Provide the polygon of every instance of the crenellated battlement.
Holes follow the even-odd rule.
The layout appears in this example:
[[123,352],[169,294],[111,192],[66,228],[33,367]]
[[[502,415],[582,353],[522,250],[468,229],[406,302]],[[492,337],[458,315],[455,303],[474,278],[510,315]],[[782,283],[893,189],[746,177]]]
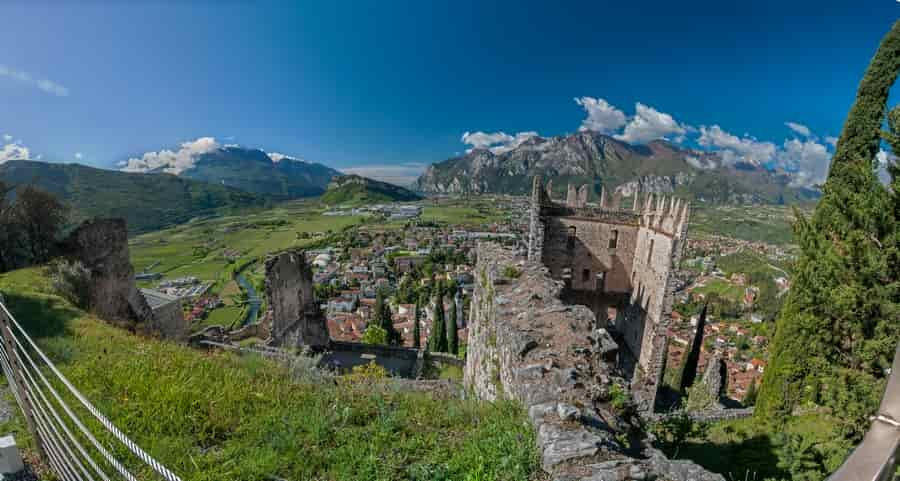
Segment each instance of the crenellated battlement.
[[639,190],[630,196],[623,196],[618,188],[610,196],[603,187],[596,202],[591,202],[589,185],[567,185],[565,202],[552,199],[552,179],[545,187],[540,177],[535,177],[533,183],[529,231],[528,258],[547,267],[551,276],[564,282],[563,298],[573,304],[585,305],[595,313],[599,327],[611,327],[633,358],[622,366],[632,373],[634,392],[645,410],[652,410],[661,376],[667,341],[666,334],[671,312],[675,286],[673,273],[679,261],[686,240],[691,204],[675,197],[649,193],[643,197]]

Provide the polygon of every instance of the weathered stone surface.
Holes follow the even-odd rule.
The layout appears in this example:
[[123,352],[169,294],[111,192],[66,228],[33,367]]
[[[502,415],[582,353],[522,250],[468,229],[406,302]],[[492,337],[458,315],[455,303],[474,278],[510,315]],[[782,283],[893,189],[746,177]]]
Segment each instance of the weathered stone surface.
[[[664,470],[670,467],[661,461],[654,465],[627,456],[615,436],[634,428],[631,421],[609,411],[606,398],[595,402],[598,393],[608,392],[611,383],[625,385],[625,381],[614,376],[599,357],[604,350],[597,348],[599,335],[608,346],[615,341],[596,332],[595,318],[590,311],[581,307],[565,305],[560,298],[562,287],[551,278],[545,268],[533,262],[523,263],[509,251],[489,242],[478,245],[478,263],[475,270],[476,283],[470,310],[468,348],[464,376],[465,384],[477,397],[490,400],[505,398],[517,400],[528,408],[528,416],[536,431],[543,469],[555,479],[571,481],[669,478]],[[517,265],[521,272],[520,277],[500,286],[493,282],[508,265]],[[700,467],[679,464],[672,468],[678,473]],[[697,478],[704,481],[722,478],[713,474],[713,478]],[[503,299],[503,307],[497,304],[498,299]]]
[[567,403],[557,403],[557,413],[560,419],[564,421],[573,421],[580,418],[581,413],[579,409],[575,406]]
[[152,316],[150,307],[137,288],[134,279],[134,271],[130,261],[127,236],[127,226],[124,218],[94,219],[86,221],[76,228],[61,245],[62,251],[67,258],[81,262],[91,273],[89,309],[103,319],[128,323],[140,323],[150,320]]
[[543,447],[542,458],[542,467],[546,472],[551,472],[555,466],[567,461],[596,455],[606,440],[602,437],[583,429],[564,429],[555,424],[545,423],[538,430],[538,444]]
[[326,348],[330,342],[324,316],[314,296],[311,268],[306,261],[304,252],[300,250],[290,250],[268,257],[265,264],[266,272],[266,293],[269,309],[271,309],[271,344],[286,347],[301,347],[319,350]]
[[[587,206],[587,186],[579,190],[569,184],[566,203],[554,202],[538,177],[534,177],[529,216],[528,258],[546,266],[553,278],[563,283],[564,295],[571,303],[587,305],[595,315],[597,327],[611,326],[620,334],[631,357],[637,360],[636,371],[632,374],[635,397],[642,412],[653,412],[665,358],[667,325],[670,319],[675,288],[674,269],[679,264],[687,234],[689,207],[671,198],[649,196],[642,205],[639,200],[639,192],[633,189],[616,190],[610,202],[606,203],[606,195],[601,191],[600,209]],[[631,211],[619,208],[625,191],[634,198]],[[570,306],[576,316],[583,316],[584,306]],[[610,319],[610,312],[616,312],[616,319]]]

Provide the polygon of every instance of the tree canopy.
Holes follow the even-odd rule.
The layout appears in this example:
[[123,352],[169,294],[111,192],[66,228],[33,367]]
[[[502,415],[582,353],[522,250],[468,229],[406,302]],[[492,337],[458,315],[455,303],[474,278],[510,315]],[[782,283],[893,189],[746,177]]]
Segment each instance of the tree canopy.
[[900,113],[895,109],[887,119],[890,132],[882,133],[889,91],[900,70],[900,21],[884,37],[860,84],[856,99],[839,138],[821,199],[810,219],[797,213],[795,236],[800,248],[792,286],[778,321],[769,364],[759,394],[756,413],[761,419],[782,420],[803,403],[823,404],[841,415],[843,433],[851,438],[858,438],[878,404],[900,331],[900,268],[899,201],[897,166],[891,167],[893,189],[886,188],[877,178],[877,155],[884,137],[895,150],[900,146]]

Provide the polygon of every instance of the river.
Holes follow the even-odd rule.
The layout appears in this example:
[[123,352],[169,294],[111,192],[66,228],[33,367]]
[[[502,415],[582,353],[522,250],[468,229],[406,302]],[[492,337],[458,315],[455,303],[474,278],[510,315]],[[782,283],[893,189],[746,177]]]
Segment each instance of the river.
[[236,282],[247,292],[248,304],[249,309],[248,309],[246,317],[243,322],[242,326],[250,325],[256,321],[262,302],[252,284],[240,273],[235,276]]

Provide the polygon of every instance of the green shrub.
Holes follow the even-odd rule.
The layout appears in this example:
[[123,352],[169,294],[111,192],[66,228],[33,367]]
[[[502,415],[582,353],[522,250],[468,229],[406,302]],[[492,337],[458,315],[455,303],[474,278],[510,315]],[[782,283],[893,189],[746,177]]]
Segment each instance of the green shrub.
[[78,261],[71,262],[67,260],[56,260],[49,265],[47,269],[53,291],[74,305],[80,308],[85,309],[89,308],[90,290],[90,282],[91,276],[90,272],[83,264]]
[[520,277],[521,273],[516,267],[512,266],[505,266],[502,271],[502,275],[507,278],[516,279]]

